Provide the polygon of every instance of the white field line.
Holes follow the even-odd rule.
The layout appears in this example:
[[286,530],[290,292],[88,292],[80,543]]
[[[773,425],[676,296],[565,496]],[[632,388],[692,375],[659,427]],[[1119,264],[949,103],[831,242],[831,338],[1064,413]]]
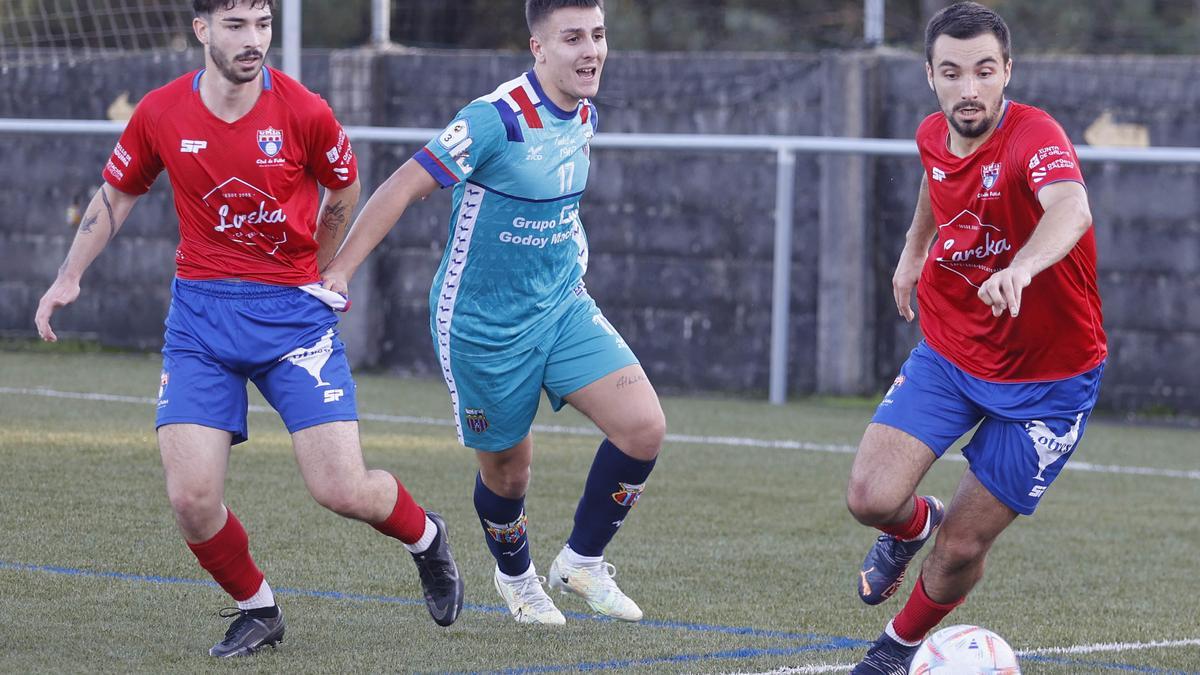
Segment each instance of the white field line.
[[[1183,639],[1179,640],[1168,640],[1139,643],[1103,643],[1062,647],[1051,647],[1017,651],[1018,657],[1046,655],[1076,655],[1112,652],[1121,652],[1194,646],[1200,646],[1200,639]],[[849,671],[855,666],[854,662],[844,664],[816,664],[791,668],[784,668],[756,673],[741,673],[737,675],[805,675]]]
[[[856,446],[843,444],[828,444],[789,440],[777,440],[743,437],[693,435],[668,433],[666,437],[667,442],[772,449],[781,449],[842,454],[855,454]],[[1132,466],[1096,464],[1072,459],[1065,468],[1069,470],[1096,473],[1178,478],[1200,481],[1200,470],[1182,470]],[[156,405],[157,400],[153,398],[82,392],[65,392],[42,388],[22,388],[0,387],[0,394],[39,396],[54,398]],[[445,427],[454,427],[450,419],[368,413],[360,413],[360,419],[393,423]],[[581,436],[599,436],[599,432],[591,427],[585,427],[537,424],[532,429],[537,432]],[[250,412],[268,413],[273,412],[269,407],[250,405]],[[965,463],[965,458],[958,454],[947,454],[944,459]]]

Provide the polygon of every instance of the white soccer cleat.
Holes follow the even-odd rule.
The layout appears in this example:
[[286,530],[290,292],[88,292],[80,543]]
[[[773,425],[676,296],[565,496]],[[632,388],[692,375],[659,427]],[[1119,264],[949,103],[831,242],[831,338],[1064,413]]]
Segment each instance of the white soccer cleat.
[[532,573],[529,577],[513,582],[509,582],[502,580],[498,566],[494,576],[495,587],[508,606],[510,612],[518,623],[554,625],[565,625],[565,618],[542,588],[547,579]]
[[612,564],[604,561],[580,566],[575,566],[566,561],[563,551],[559,554],[552,564],[549,574],[549,583],[550,587],[563,593],[572,593],[584,599],[592,610],[604,615],[626,621],[640,621],[643,617],[643,613],[636,603],[620,590],[613,579],[616,573],[615,568]]

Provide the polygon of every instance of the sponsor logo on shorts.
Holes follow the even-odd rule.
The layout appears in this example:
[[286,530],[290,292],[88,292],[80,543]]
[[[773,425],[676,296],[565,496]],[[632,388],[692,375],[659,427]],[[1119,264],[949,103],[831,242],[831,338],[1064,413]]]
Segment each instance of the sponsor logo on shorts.
[[483,433],[490,427],[484,410],[476,408],[467,408],[465,411],[466,423],[471,430],[476,433]]
[[1042,420],[1032,420],[1024,425],[1027,434],[1033,442],[1033,446],[1038,456],[1038,472],[1033,478],[1038,481],[1044,481],[1043,474],[1045,469],[1073,450],[1079,439],[1079,433],[1084,413],[1077,413],[1073,426],[1061,435],[1056,434]]
[[635,485],[621,482],[619,482],[620,490],[611,494],[613,498],[619,505],[626,507],[633,508],[637,504],[645,489],[645,483]]
[[324,402],[326,404],[340,401],[344,395],[344,389],[330,389],[324,391]]
[[514,544],[519,542],[525,537],[527,528],[527,517],[523,510],[518,518],[511,522],[503,524],[495,523],[486,519],[483,520],[487,534],[496,542],[504,544]]
[[[297,348],[286,354],[279,359],[280,363],[285,360],[303,369],[317,381],[315,387],[332,386],[329,382],[323,380],[322,373],[323,368],[332,354],[333,348],[332,340],[334,331],[331,327],[313,346]],[[329,402],[328,397],[325,402]]]

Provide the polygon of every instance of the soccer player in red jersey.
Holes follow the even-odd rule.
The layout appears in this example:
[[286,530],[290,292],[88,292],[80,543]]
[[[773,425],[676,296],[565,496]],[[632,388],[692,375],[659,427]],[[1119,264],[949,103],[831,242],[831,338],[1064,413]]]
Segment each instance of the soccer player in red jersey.
[[[281,416],[291,434],[296,458],[310,494],[322,505],[343,516],[367,522],[382,533],[400,540],[416,561],[428,609],[437,623],[449,626],[462,608],[463,585],[449,548],[445,522],[435,513],[424,511],[392,474],[365,468],[359,441],[355,389],[333,311],[346,309],[346,298],[321,288],[319,271],[335,254],[360,193],[355,156],[345,134],[326,102],[290,77],[263,65],[272,34],[273,0],[193,0],[195,34],[205,49],[205,66],[145,95],[103,170],[104,182],[92,200],[56,279],[40,301],[35,320],[42,339],[57,340],[49,322],[54,311],[78,299],[82,274],[118,231],[135,203],[165,168],[169,175],[179,221],[180,241],[166,329],[156,425],[169,498],[182,535],[200,563],[238,604],[225,638],[209,651],[217,657],[244,655],[282,640],[285,622],[269,585],[249,553],[248,537],[239,520],[224,504],[224,485],[231,445],[247,440],[247,380],[251,380]],[[318,222],[318,182],[326,188]]]
[[[846,502],[855,519],[882,531],[855,580],[862,601],[877,605],[896,592],[914,555],[940,530],[909,599],[852,673],[902,675],[924,636],[962,601],[982,576],[987,551],[1018,514],[1030,515],[1079,443],[1096,400],[1107,351],[1096,279],[1096,247],[1086,190],[1075,151],[1062,128],[1045,111],[1004,98],[1012,67],[1008,27],[998,15],[977,3],[963,1],[933,16],[926,29],[927,78],[941,108],[922,122],[916,134],[924,173],[913,220],[892,281],[898,313],[912,321],[911,292],[916,287],[923,341],[912,351],[863,436],[851,472]],[[916,496],[916,487],[935,460],[978,424],[963,452],[969,463],[948,509],[934,496]]]

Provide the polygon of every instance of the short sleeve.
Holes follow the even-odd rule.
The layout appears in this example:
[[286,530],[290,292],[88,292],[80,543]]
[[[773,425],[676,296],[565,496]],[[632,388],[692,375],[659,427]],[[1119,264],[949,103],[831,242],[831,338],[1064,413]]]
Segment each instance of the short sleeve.
[[150,131],[154,125],[145,106],[138,106],[135,110],[106,164],[102,174],[104,180],[122,192],[133,195],[145,194],[163,169],[163,165]]
[[476,101],[464,108],[445,129],[442,133],[425,145],[413,158],[434,177],[443,188],[449,187],[465,180],[491,158],[503,150],[508,138],[508,132],[495,106],[485,101]]
[[1019,162],[1024,172],[1027,186],[1035,194],[1043,187],[1056,182],[1071,181],[1085,184],[1074,148],[1061,127],[1048,116],[1030,121],[1014,146],[1014,151],[1018,153],[1014,159]]
[[336,190],[350,186],[357,178],[357,160],[348,137],[329,106],[322,100],[312,121],[308,137],[310,145],[308,149],[309,169],[321,184],[326,188]]

